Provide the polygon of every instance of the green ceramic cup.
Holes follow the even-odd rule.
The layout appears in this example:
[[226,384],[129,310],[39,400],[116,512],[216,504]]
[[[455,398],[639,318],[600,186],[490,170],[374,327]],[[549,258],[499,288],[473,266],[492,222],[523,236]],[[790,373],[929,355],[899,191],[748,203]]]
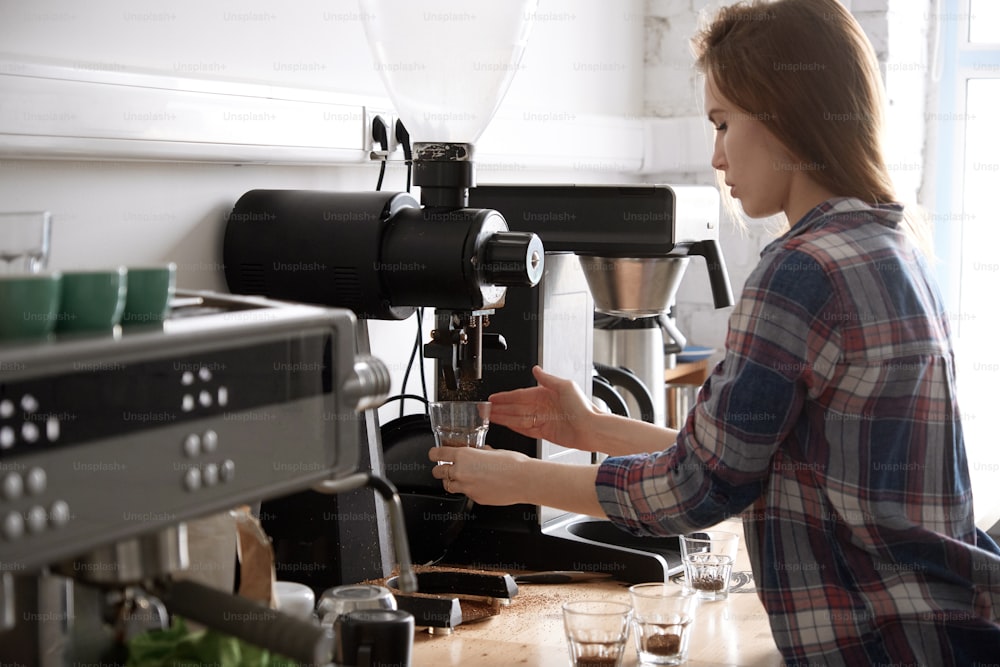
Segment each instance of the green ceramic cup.
[[126,303],[120,324],[124,327],[151,326],[159,326],[168,313],[170,301],[175,292],[176,266],[173,262],[159,266],[128,267]]
[[62,279],[61,301],[56,329],[57,333],[74,333],[79,332],[102,333],[111,333],[120,322],[125,305],[127,285],[127,270],[124,266],[113,269],[84,270],[63,272]]
[[57,272],[34,274],[18,274],[0,275],[0,340],[6,341],[11,340],[43,339],[48,337],[54,330],[58,318],[61,288],[61,274]]

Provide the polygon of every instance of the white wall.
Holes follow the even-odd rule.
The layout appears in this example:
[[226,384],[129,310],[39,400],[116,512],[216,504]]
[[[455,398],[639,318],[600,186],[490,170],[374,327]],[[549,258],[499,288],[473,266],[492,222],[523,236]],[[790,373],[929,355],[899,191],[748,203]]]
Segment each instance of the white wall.
[[[7,75],[22,71],[19,63],[52,62],[85,72],[145,72],[176,77],[251,82],[378,96],[385,96],[370,57],[355,0],[266,1],[112,0],[82,3],[71,0],[0,3],[0,56],[7,56]],[[252,187],[374,190],[378,168],[373,164],[311,166],[117,161],[22,159],[0,126],[0,210],[50,210],[53,214],[52,268],[173,261],[179,265],[179,287],[224,290],[220,246],[225,217],[237,198]],[[608,3],[597,0],[541,0],[531,38],[519,71],[499,112],[543,132],[554,124],[592,116],[634,118],[641,109],[642,0]],[[480,182],[623,182],[631,177],[616,172],[615,164],[569,163],[555,172],[502,161],[480,168]],[[389,364],[397,383],[401,379],[415,330],[414,318],[401,323],[372,323],[373,350]],[[405,187],[402,167],[392,166],[387,176],[385,189]],[[596,137],[580,136],[574,140],[587,143]],[[0,116],[5,96],[0,88]]]

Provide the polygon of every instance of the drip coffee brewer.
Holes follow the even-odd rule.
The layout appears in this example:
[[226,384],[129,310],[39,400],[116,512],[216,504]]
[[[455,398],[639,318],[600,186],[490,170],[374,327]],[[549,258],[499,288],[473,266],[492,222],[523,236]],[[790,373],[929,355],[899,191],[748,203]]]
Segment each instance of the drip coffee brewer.
[[[667,425],[666,394],[663,372],[675,354],[683,349],[686,341],[668,313],[689,261],[687,257],[633,258],[619,258],[608,263],[604,271],[596,271],[597,259],[580,258],[592,292],[595,296],[594,364],[625,368],[637,376],[650,396],[653,407],[652,417],[644,419],[659,426]],[[634,395],[627,395],[625,400],[631,416],[645,418]]]

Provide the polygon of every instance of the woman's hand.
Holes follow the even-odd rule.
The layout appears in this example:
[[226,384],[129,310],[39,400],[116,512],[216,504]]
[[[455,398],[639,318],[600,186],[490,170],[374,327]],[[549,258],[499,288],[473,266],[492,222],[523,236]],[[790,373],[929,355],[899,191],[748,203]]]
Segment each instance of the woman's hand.
[[602,518],[606,516],[598,500],[595,486],[597,466],[587,465],[574,465],[538,460],[515,451],[456,447],[434,447],[429,450],[429,457],[432,461],[449,463],[433,467],[432,474],[443,481],[446,492],[465,494],[475,502],[484,505],[510,505],[520,503],[542,505]]
[[429,458],[433,461],[441,461],[449,464],[435,466],[432,473],[434,477],[443,480],[445,490],[450,493],[463,493],[477,503],[485,505],[509,505],[526,501],[524,481],[526,472],[524,468],[531,459],[522,453],[506,450],[495,450],[491,448],[435,447],[429,450]]
[[490,422],[504,426],[522,435],[532,438],[541,438],[560,445],[593,452],[588,423],[598,412],[579,387],[571,381],[546,373],[540,367],[536,366],[531,370],[539,386],[492,394],[489,398],[491,405]]

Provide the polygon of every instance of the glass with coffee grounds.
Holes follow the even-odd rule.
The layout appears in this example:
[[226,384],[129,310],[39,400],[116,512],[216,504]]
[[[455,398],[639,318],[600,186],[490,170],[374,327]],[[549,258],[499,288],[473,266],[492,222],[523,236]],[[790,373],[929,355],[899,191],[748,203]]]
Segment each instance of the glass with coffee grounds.
[[733,565],[736,557],[739,540],[739,536],[735,533],[714,530],[699,532],[680,537],[681,554],[684,567],[684,589],[687,594],[693,594],[704,600],[723,600],[728,597]]
[[632,585],[629,590],[633,611],[633,625],[636,647],[641,665],[680,665],[686,658],[693,617],[693,609],[697,603],[694,597],[685,595],[681,587],[670,583],[655,582]]
[[630,628],[632,609],[629,604],[620,602],[595,600],[566,602],[563,606],[564,625],[569,647],[571,667],[617,667],[621,665]]

